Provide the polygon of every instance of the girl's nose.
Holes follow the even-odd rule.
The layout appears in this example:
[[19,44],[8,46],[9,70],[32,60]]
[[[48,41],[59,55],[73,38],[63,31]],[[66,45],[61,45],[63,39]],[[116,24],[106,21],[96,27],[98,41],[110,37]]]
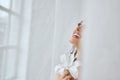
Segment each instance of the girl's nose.
[[75,29],[78,31],[80,31],[80,27],[79,26]]

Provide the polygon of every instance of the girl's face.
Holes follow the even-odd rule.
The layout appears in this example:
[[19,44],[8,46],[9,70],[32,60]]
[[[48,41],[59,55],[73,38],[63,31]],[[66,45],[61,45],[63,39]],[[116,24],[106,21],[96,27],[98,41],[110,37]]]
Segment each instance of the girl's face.
[[74,30],[71,38],[70,41],[73,45],[79,45],[80,40],[81,36],[82,28],[82,22],[79,24],[78,25]]

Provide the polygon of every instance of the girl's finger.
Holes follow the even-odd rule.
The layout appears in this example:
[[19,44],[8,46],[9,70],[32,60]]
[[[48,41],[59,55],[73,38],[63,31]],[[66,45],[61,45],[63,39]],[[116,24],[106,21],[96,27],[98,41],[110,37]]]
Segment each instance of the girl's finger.
[[62,80],[70,80],[72,78],[69,74],[69,76],[67,76]]

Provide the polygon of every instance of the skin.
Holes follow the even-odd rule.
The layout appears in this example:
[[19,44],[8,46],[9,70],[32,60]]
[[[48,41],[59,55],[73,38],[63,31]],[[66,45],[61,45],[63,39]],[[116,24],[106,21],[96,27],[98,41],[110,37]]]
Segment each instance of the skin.
[[[82,20],[74,30],[71,38],[70,40],[69,40],[71,44],[72,44],[76,47],[77,51],[77,55],[75,56],[77,56],[77,60],[80,60],[80,43],[82,31],[83,26],[83,22]],[[80,79],[75,79],[73,78],[68,70],[65,70],[64,73],[64,75],[62,76],[58,74],[57,74],[56,78],[58,78],[55,80],[78,80]],[[80,67],[78,67],[78,74],[80,74]],[[76,33],[77,35],[77,36],[75,35]],[[79,35],[80,36],[78,36],[78,35]]]

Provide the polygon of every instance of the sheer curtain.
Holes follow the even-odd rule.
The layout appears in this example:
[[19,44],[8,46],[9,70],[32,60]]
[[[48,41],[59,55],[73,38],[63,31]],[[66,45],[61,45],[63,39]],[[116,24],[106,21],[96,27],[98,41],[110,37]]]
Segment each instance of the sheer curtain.
[[28,80],[54,80],[55,78],[54,71],[54,67],[59,61],[59,55],[66,53],[70,50],[72,46],[71,45],[69,42],[69,40],[71,37],[73,29],[76,27],[79,22],[83,19],[81,15],[82,15],[82,1],[80,0],[73,1],[71,0],[50,0],[33,0],[32,19],[31,26],[31,30],[30,47],[28,63]]
[[32,14],[31,29],[30,34],[29,51],[28,55],[27,78],[26,80],[55,80],[54,66],[59,63],[59,56],[64,53],[66,53],[70,50],[71,46],[69,42],[73,29],[75,28],[80,20],[84,20],[85,26],[83,33],[82,44],[82,61],[83,65],[81,69],[81,79],[86,80],[105,80],[109,79],[114,80],[119,80],[120,68],[119,70],[120,64],[119,60],[120,52],[120,45],[119,47],[120,41],[119,43],[120,38],[119,34],[120,34],[119,20],[120,18],[119,13],[120,13],[119,9],[120,9],[119,3],[120,1],[116,0],[85,0],[33,0],[32,9]]

